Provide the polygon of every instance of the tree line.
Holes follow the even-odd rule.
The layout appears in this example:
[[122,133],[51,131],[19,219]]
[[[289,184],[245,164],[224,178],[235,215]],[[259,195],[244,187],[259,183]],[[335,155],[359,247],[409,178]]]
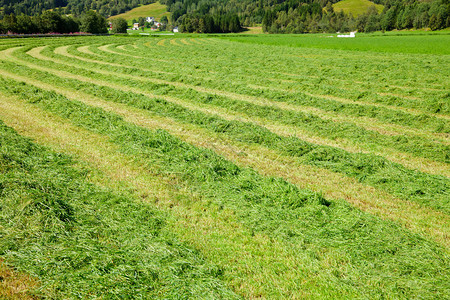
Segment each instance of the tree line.
[[65,15],[81,16],[85,11],[93,10],[105,17],[120,14],[139,6],[154,3],[156,0],[0,0],[0,7],[4,15],[9,15],[13,14],[17,16],[24,14],[25,15],[34,16],[43,14],[46,10],[52,10]]
[[[270,9],[266,9],[262,23],[264,32],[275,33],[335,32],[339,31],[344,32],[358,30],[359,32],[388,31],[393,30],[428,28],[435,30],[446,28],[450,26],[450,6],[448,0],[436,0],[429,2],[421,2],[417,1],[407,4],[403,1],[387,0],[385,2],[379,1],[384,7],[383,11],[379,14],[374,6],[369,7],[367,12],[356,17],[339,12],[335,12],[331,2],[328,2],[322,7],[319,2],[307,3],[298,3],[304,0],[286,2],[282,5],[277,5]],[[291,6],[285,3],[294,4]]]
[[[450,27],[450,7],[449,0],[416,1],[412,0],[377,0],[373,1],[384,6],[383,12],[379,13],[374,7],[370,7],[366,13],[358,16],[347,15],[342,12],[335,12],[332,5],[340,0],[205,0],[161,0],[161,3],[166,4],[171,14],[171,20],[173,24],[180,25],[184,31],[209,32],[234,32],[222,30],[227,26],[217,26],[218,16],[236,16],[239,21],[239,25],[248,26],[262,24],[264,32],[275,33],[293,33],[351,31],[357,30],[361,32],[368,32],[380,30],[385,30],[419,28],[430,28],[434,30]],[[212,16],[215,26],[212,26],[211,18],[206,16]]]
[[91,10],[82,14],[79,18],[70,16],[62,15],[54,11],[46,11],[39,15],[33,16],[29,16],[22,14],[18,16],[12,14],[4,16],[2,20],[0,20],[0,33],[4,34],[8,33],[25,34],[65,33],[85,32],[86,33],[107,33],[107,22],[105,18],[99,14]]

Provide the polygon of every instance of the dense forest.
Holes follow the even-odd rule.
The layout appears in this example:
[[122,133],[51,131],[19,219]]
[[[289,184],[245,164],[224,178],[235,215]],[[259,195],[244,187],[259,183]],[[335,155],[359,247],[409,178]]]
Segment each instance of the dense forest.
[[43,33],[74,33],[79,32],[99,34],[100,33],[107,33],[107,22],[105,18],[97,13],[91,10],[84,12],[79,18],[70,16],[62,15],[54,11],[49,10],[39,15],[33,16],[29,16],[22,14],[16,17],[14,14],[6,15],[0,21],[0,33],[4,34],[7,33],[30,34]]
[[327,2],[323,7],[319,2],[305,3],[301,3],[302,0],[290,0],[290,1],[275,5],[270,9],[266,10],[262,22],[263,30],[272,33],[292,33],[315,32],[345,32],[357,30],[360,32],[369,32],[381,30],[388,31],[395,29],[430,28],[433,30],[442,29],[450,26],[450,5],[448,0],[435,0],[428,2],[404,0],[379,0],[374,2],[384,5],[383,11],[379,14],[374,7],[370,7],[366,13],[356,17],[342,13],[336,13],[333,8],[331,2]]
[[[291,33],[351,31],[357,30],[361,32],[368,32],[380,30],[385,30],[417,28],[429,28],[433,30],[445,28],[450,26],[450,7],[449,0],[432,0],[427,2],[410,0],[377,0],[373,2],[384,5],[384,10],[379,14],[375,8],[369,10],[364,14],[357,17],[335,12],[332,6],[338,0],[289,0],[285,1],[279,0],[164,0],[160,1],[167,5],[170,12],[173,23],[182,25],[186,23],[185,18],[200,20],[206,16],[229,15],[237,15],[241,25],[248,26],[262,24],[264,32],[275,33]],[[197,21],[197,32],[202,32],[202,26],[204,22]],[[192,31],[192,25],[188,30],[182,27],[186,31]]]
[[[450,0],[434,0],[428,1],[406,0],[374,0],[375,3],[383,5],[384,9],[380,14],[374,7],[370,7],[366,13],[358,16],[354,16],[334,11],[332,4],[338,0],[185,0],[161,0],[171,14],[171,22],[173,26],[179,26],[182,32],[216,33],[239,32],[245,26],[253,26],[261,24],[264,32],[273,33],[342,32],[354,31],[369,32],[381,30],[386,31],[395,29],[428,28],[435,30],[450,27]],[[50,27],[45,24],[50,15],[47,11],[52,10],[52,18],[57,18],[56,23],[67,24],[58,28],[65,31],[74,29],[76,25],[81,26],[81,16],[87,11],[94,11],[101,16],[106,17],[124,12],[139,5],[152,3],[156,0],[0,0],[0,31],[18,32],[46,30]],[[59,14],[59,18],[53,14]]]

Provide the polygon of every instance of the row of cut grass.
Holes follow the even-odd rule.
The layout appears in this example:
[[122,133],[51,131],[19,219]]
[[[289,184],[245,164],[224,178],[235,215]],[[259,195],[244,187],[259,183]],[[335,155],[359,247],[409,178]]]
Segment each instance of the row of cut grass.
[[[209,198],[220,207],[232,209],[241,223],[248,227],[251,232],[267,234],[273,239],[282,241],[297,255],[303,258],[309,270],[314,270],[320,274],[317,280],[320,291],[325,286],[330,297],[344,293],[362,296],[379,295],[391,296],[398,295],[400,291],[396,286],[401,286],[403,295],[411,295],[425,289],[432,289],[435,294],[445,296],[448,270],[442,270],[442,265],[447,265],[447,254],[431,243],[408,232],[389,222],[382,221],[351,207],[343,201],[326,201],[320,195],[299,189],[279,179],[263,177],[248,169],[242,169],[216,155],[212,152],[196,148],[182,142],[161,131],[149,131],[127,123],[115,115],[75,102],[70,101],[56,94],[29,87],[16,82],[21,88],[22,92],[29,89],[33,91],[31,98],[27,97],[29,102],[69,120],[76,125],[107,136],[126,153],[134,155],[141,163],[153,165],[157,163],[166,174],[174,174],[193,190]],[[330,273],[319,273],[322,268],[328,269]],[[331,260],[339,263],[328,266]],[[405,272],[404,266],[408,266],[409,271]]]
[[[184,68],[177,64],[177,68],[170,69],[170,62],[164,63],[159,61],[155,64],[154,57],[147,59],[143,58],[131,63],[125,57],[121,59],[116,55],[101,51],[95,54],[102,54],[104,60],[122,63],[124,67],[135,74],[142,74],[142,76],[156,76],[168,80],[179,80],[196,85],[201,85],[239,93],[243,95],[248,95],[305,106],[317,107],[324,110],[355,116],[366,116],[379,119],[381,121],[422,129],[426,129],[432,132],[449,132],[448,122],[427,114],[412,114],[382,106],[361,103],[362,98],[375,99],[374,94],[366,91],[359,92],[359,94],[353,96],[355,103],[350,99],[345,102],[339,101],[340,97],[345,97],[346,90],[336,87],[336,83],[326,84],[322,90],[315,90],[308,92],[302,91],[309,85],[317,88],[318,82],[309,82],[303,78],[293,79],[300,81],[295,83],[271,82],[263,75],[252,75],[250,70],[245,72],[245,78],[241,75],[234,80],[233,75],[227,68],[225,78],[222,72],[204,72],[198,73],[199,69],[196,62],[191,63],[191,69],[196,71],[195,76],[190,75],[189,66]],[[441,110],[449,104],[444,100],[449,96],[444,93],[440,96],[432,95],[429,102],[422,99],[415,100],[407,97],[401,98],[389,95],[385,103],[398,105],[410,103],[406,106],[417,108],[427,103],[433,106],[432,110]],[[172,75],[163,76],[159,74],[145,72],[137,65],[145,61],[145,66],[153,65],[154,70],[161,70],[172,71]],[[68,47],[70,54],[82,57],[88,57],[87,53],[75,52],[75,47]],[[265,89],[251,87],[258,81]],[[377,89],[371,85],[368,90]],[[293,73],[286,77],[292,79]],[[201,69],[209,69],[208,65]],[[323,96],[330,94],[334,97]],[[281,75],[276,73],[277,79]],[[51,55],[48,51],[45,55]]]
[[[210,76],[217,81],[216,75],[224,75],[223,71],[227,70],[227,78],[236,79],[231,81],[235,82],[260,81],[266,86],[263,80],[275,79],[275,85],[267,83],[271,86],[289,89],[299,87],[312,93],[330,94],[337,97],[346,97],[353,101],[383,104],[398,107],[404,107],[433,113],[439,112],[448,114],[448,104],[445,100],[448,96],[445,81],[439,90],[434,89],[432,84],[421,88],[422,80],[427,81],[431,77],[425,77],[434,69],[441,73],[442,78],[449,75],[442,67],[445,62],[445,58],[436,58],[437,62],[424,60],[423,56],[410,56],[398,55],[394,57],[388,57],[380,54],[370,57],[371,61],[367,61],[367,55],[362,56],[361,53],[347,53],[339,55],[313,55],[309,54],[281,53],[277,51],[277,55],[283,56],[283,60],[264,60],[261,56],[273,55],[274,47],[263,50],[258,45],[259,53],[248,51],[252,56],[239,53],[237,47],[243,52],[245,45],[236,46],[232,43],[226,45],[227,52],[221,54],[223,62],[214,63],[207,57],[203,59],[205,51],[216,52],[225,46],[221,41],[216,47],[212,43],[203,49],[191,48],[176,55],[177,47],[169,47],[165,53],[173,55],[178,62],[177,67],[195,68],[195,71],[211,70],[216,72]],[[398,74],[399,79],[389,85],[383,83],[393,81],[390,76],[395,72],[391,66],[398,66],[403,72]],[[140,58],[130,64],[138,64],[144,61],[151,63],[150,57],[141,51]],[[408,86],[407,80],[411,77],[405,77],[404,72],[412,73],[416,79]],[[415,66],[409,70],[405,70],[406,66]],[[163,68],[174,68],[168,64]],[[194,54],[192,59],[187,58],[190,54]],[[156,55],[151,55],[152,59],[160,56]],[[237,52],[241,59],[236,59]],[[384,72],[387,68],[391,72]],[[278,50],[284,49],[278,46]],[[115,51],[118,55],[121,51]],[[332,64],[333,68],[328,67]]]
[[[382,149],[387,146],[404,152],[408,152],[414,155],[428,158],[436,161],[447,162],[449,159],[449,146],[436,143],[420,137],[398,135],[396,136],[388,136],[372,131],[363,129],[353,124],[332,122],[331,120],[325,120],[316,116],[306,115],[300,112],[287,111],[274,107],[256,105],[237,100],[233,100],[226,97],[197,91],[178,87],[168,87],[167,84],[161,84],[164,94],[173,95],[205,104],[225,107],[230,110],[244,113],[251,117],[257,116],[285,124],[298,126],[303,129],[320,136],[332,139],[339,139],[343,138],[361,144],[365,144],[372,148]],[[118,79],[112,75],[106,76],[96,74],[96,78],[102,77],[110,82],[114,81],[121,84],[126,83],[131,86],[135,86],[137,84],[133,76],[129,80],[129,76]],[[148,90],[154,91],[158,86],[151,82],[143,84],[140,80],[140,89],[144,87]],[[85,74],[89,76],[95,76],[91,73],[80,70],[77,73]],[[161,93],[156,90],[156,94]],[[137,80],[141,79],[136,77]]]
[[[449,230],[447,216],[439,212],[409,201],[402,201],[389,194],[358,182],[353,178],[346,178],[341,174],[332,172],[322,168],[299,163],[295,158],[282,155],[278,152],[258,145],[250,145],[232,140],[224,135],[201,128],[195,125],[177,122],[170,118],[157,116],[152,112],[131,107],[125,104],[109,102],[85,93],[55,86],[39,81],[7,72],[3,72],[4,76],[27,83],[42,89],[59,93],[71,100],[80,101],[88,105],[101,108],[109,112],[118,114],[128,122],[150,129],[163,129],[184,141],[200,147],[210,149],[243,167],[251,167],[267,176],[277,176],[283,178],[299,187],[319,191],[331,199],[338,199],[343,198],[356,207],[387,220],[392,220],[404,226],[413,232],[430,237],[441,245],[448,246]],[[34,124],[26,127],[22,126],[18,129],[40,139],[42,134],[36,134],[39,128],[51,127],[54,133],[55,128],[62,128],[52,135],[59,141],[62,132],[64,136],[71,135],[65,127],[48,124],[48,119],[43,123],[36,120]],[[110,168],[111,164],[106,162],[104,149],[101,155],[103,163],[107,163],[106,172],[114,174],[123,173],[124,166],[118,166],[116,171]],[[16,120],[20,117],[26,120],[33,117],[16,114],[11,118]],[[30,111],[30,105],[25,108],[19,107],[15,108],[16,111]],[[206,249],[218,247],[202,243]],[[138,184],[139,189],[148,181],[144,180]],[[92,154],[91,147],[88,147],[88,157]],[[185,207],[179,209],[183,215]],[[260,268],[253,263],[252,268]],[[112,157],[109,161],[118,161]],[[241,264],[248,265],[242,260]],[[74,135],[79,135],[76,130]],[[61,141],[56,144],[66,143]],[[273,254],[280,258],[279,254]],[[256,282],[262,282],[255,278]]]
[[[443,176],[432,175],[407,169],[400,165],[391,162],[381,157],[370,154],[352,153],[336,148],[321,146],[305,142],[297,138],[280,136],[262,127],[249,123],[225,120],[216,116],[210,115],[197,111],[190,110],[162,99],[148,97],[144,95],[130,92],[125,92],[105,86],[98,86],[66,79],[68,84],[76,89],[110,101],[125,103],[143,109],[149,110],[163,116],[167,116],[179,121],[196,125],[217,132],[224,134],[238,141],[253,144],[259,144],[287,155],[299,158],[301,162],[318,166],[356,178],[362,182],[387,191],[398,197],[420,203],[447,213],[449,212],[448,202],[449,179]],[[29,97],[30,92],[26,92],[17,89],[8,89],[4,92],[20,93],[25,98]],[[41,78],[48,76],[42,73]]]

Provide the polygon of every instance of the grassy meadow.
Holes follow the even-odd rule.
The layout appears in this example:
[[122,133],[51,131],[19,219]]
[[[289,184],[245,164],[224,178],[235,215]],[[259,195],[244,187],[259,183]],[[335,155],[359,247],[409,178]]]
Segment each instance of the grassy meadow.
[[0,190],[0,298],[51,299],[97,298],[190,299],[302,298],[307,299],[401,298],[440,299],[450,298],[450,114],[448,33],[430,34],[359,35],[354,39],[326,38],[322,35],[205,35],[80,37],[0,40]]
[[362,14],[366,13],[369,8],[369,7],[374,6],[378,12],[379,13],[381,13],[384,7],[383,5],[377,4],[371,1],[367,0],[344,0],[333,4],[332,6],[333,6],[334,11],[339,12],[343,11],[346,14],[351,14],[355,17],[356,17]]
[[110,17],[109,19],[122,18],[128,21],[129,24],[131,24],[133,19],[137,19],[140,17],[155,17],[155,20],[158,21],[164,16],[169,17],[170,13],[166,11],[167,9],[166,5],[163,5],[157,2],[150,4],[146,5],[142,5],[124,13]]

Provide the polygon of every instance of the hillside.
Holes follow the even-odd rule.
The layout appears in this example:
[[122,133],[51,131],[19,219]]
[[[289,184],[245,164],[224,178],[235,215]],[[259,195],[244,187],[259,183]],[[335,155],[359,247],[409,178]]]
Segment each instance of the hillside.
[[369,7],[373,6],[377,9],[378,13],[381,13],[384,7],[383,5],[373,3],[373,2],[366,0],[344,0],[333,4],[333,8],[335,12],[339,12],[342,11],[347,14],[351,14],[356,17],[365,13],[368,11]]
[[167,12],[167,7],[166,5],[162,5],[160,2],[156,2],[151,4],[139,6],[125,13],[124,13],[110,17],[110,19],[119,18],[119,17],[123,18],[128,21],[130,21],[134,19],[138,19],[140,17],[155,17],[156,21],[159,21],[162,16],[166,16],[169,17],[171,13]]

